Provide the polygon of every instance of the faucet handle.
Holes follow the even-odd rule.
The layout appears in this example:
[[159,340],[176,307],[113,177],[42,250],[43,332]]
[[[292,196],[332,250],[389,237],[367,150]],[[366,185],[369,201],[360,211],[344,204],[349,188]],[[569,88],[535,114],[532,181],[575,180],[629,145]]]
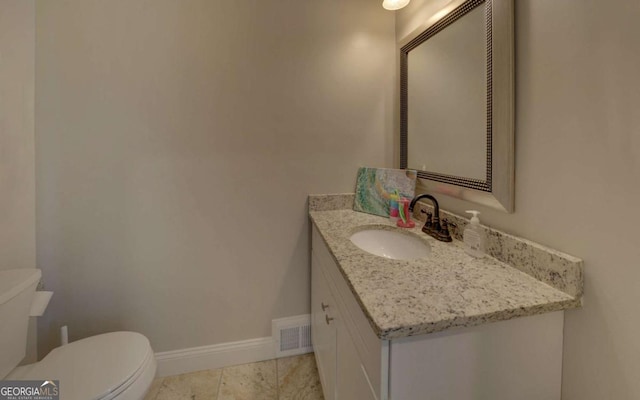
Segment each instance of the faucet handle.
[[446,242],[450,242],[453,240],[452,239],[449,232],[448,227],[450,225],[455,227],[457,225],[450,223],[449,223],[447,219],[443,219],[440,231],[437,232],[438,238],[440,240]]
[[425,227],[429,227],[429,229],[432,225],[432,216],[433,216],[432,212],[428,211],[426,211],[423,209],[422,209],[419,211],[423,214],[427,214],[426,215]]
[[420,211],[422,214],[426,214],[428,222],[429,221],[432,219],[433,213],[429,211],[424,211],[426,210],[422,209]]

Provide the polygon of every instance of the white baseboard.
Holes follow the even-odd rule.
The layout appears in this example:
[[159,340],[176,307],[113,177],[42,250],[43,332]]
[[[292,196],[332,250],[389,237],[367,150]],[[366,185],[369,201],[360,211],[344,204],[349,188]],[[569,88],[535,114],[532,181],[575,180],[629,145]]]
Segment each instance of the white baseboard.
[[263,361],[276,358],[275,351],[275,343],[272,337],[259,338],[218,344],[156,353],[157,367],[157,376],[161,377],[208,369],[214,369],[234,365]]

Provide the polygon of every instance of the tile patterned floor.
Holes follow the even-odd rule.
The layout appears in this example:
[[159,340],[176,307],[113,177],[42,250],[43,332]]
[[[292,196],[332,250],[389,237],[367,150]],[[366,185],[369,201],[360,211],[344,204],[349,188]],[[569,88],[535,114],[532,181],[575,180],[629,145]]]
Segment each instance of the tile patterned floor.
[[145,400],[274,400],[323,400],[323,396],[313,353],[299,356],[290,357],[249,364],[227,367],[220,369],[202,371],[156,379],[153,383]]

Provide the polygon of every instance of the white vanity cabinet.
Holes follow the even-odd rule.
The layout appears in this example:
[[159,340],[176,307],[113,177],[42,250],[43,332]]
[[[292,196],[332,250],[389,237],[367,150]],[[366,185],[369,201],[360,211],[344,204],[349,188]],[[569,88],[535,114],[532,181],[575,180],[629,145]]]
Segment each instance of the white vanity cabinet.
[[330,400],[512,400],[559,400],[561,379],[563,315],[561,311],[423,335],[384,340],[377,336],[331,255],[324,241],[314,225],[312,236],[312,339],[325,399]]

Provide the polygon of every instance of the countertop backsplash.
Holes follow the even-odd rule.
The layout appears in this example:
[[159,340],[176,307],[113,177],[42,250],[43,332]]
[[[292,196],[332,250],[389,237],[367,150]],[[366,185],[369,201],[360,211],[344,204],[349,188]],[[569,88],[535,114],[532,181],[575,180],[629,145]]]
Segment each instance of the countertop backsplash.
[[329,194],[309,195],[308,199],[309,205],[309,211],[327,211],[345,209],[353,209],[355,198],[355,193],[343,193],[341,194]]

